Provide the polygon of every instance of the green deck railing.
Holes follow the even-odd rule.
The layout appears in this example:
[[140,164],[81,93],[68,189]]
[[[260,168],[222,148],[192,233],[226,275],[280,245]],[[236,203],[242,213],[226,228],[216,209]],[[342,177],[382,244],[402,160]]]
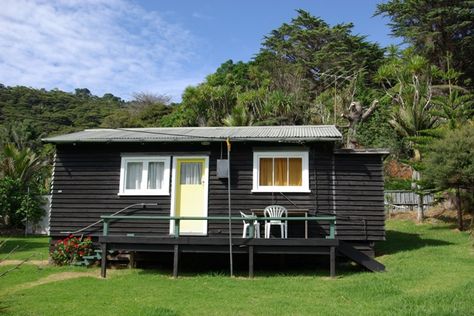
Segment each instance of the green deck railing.
[[[111,215],[104,215],[100,217],[103,221],[103,235],[107,236],[109,232],[110,223],[115,220],[153,220],[174,221],[174,237],[179,237],[180,232],[179,227],[180,221],[185,220],[196,220],[219,221],[228,221],[230,217],[224,216],[194,217],[182,216],[154,216],[132,215],[119,215],[115,216]],[[244,221],[250,223],[257,221],[280,220],[287,221],[306,221],[329,222],[330,226],[329,234],[326,239],[335,239],[335,230],[336,216],[320,216],[298,217],[265,217],[247,216],[249,217],[232,216],[229,220],[236,221]],[[254,236],[254,225],[249,225],[249,231],[248,236]]]

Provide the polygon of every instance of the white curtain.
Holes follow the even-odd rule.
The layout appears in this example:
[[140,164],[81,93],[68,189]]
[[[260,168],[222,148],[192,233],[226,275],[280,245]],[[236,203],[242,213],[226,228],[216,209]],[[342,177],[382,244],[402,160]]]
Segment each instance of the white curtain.
[[202,163],[186,162],[182,162],[181,165],[180,177],[181,179],[180,183],[183,184],[201,184],[202,170]]
[[126,189],[138,190],[141,189],[142,174],[143,164],[140,162],[128,162],[127,164],[126,179]]
[[162,187],[163,178],[164,174],[164,162],[149,162],[148,167],[148,189],[161,189]]

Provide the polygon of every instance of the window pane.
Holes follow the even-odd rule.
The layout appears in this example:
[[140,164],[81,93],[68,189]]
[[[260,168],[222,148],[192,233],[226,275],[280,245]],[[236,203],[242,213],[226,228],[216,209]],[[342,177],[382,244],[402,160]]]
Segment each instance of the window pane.
[[288,159],[286,158],[275,158],[274,161],[274,186],[287,186],[288,184]]
[[259,185],[262,186],[272,186],[273,184],[272,178],[273,170],[273,159],[271,158],[260,158],[259,169]]
[[143,164],[140,162],[129,162],[127,163],[126,180],[126,189],[137,190],[141,189],[142,174]]
[[289,158],[289,186],[302,186],[302,159],[300,158]]
[[201,184],[202,172],[202,163],[198,162],[183,162],[181,163],[180,172],[180,184]]
[[148,189],[161,189],[162,187],[163,178],[164,174],[164,162],[149,162],[148,167]]

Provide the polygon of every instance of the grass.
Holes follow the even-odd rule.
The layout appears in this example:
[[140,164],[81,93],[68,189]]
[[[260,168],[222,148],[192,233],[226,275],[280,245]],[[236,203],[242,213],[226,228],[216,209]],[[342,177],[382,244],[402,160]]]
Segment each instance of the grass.
[[48,244],[49,238],[44,236],[26,237],[0,237],[0,244],[5,243],[1,249],[0,247],[0,260],[7,256],[7,254],[17,246],[19,246],[12,254],[8,256],[8,260],[19,260],[26,259],[30,257],[33,260],[48,260]]
[[[193,274],[175,279],[169,277],[169,271],[143,270],[113,270],[107,279],[98,279],[98,269],[47,266],[41,269],[31,265],[25,265],[0,279],[0,312],[9,315],[218,315],[226,314],[235,315],[281,314],[290,315],[474,315],[474,249],[468,235],[454,230],[448,224],[432,224],[416,225],[411,221],[391,220],[387,222],[387,241],[377,245],[380,255],[378,259],[386,265],[388,273],[370,273],[356,270],[352,267],[338,267],[340,277],[336,279],[327,278],[326,268],[311,273],[281,274],[258,271],[256,278],[251,280],[243,277],[232,278],[215,273]],[[46,245],[41,246],[40,239],[32,239],[32,249],[24,251],[47,251]],[[53,277],[62,276],[83,276],[74,279],[60,280]],[[30,243],[30,239],[22,239],[25,245]],[[0,273],[9,267],[0,267]]]

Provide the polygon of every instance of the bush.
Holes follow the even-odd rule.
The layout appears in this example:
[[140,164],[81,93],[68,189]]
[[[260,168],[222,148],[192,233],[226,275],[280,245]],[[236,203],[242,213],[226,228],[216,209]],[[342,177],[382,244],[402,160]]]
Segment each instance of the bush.
[[12,227],[19,227],[23,226],[22,222],[26,219],[35,223],[39,221],[44,214],[44,211],[41,206],[42,206],[44,202],[38,191],[27,187],[22,183],[20,179],[15,179],[8,177],[0,179],[0,215],[3,219],[3,224]]
[[412,190],[412,180],[404,179],[389,178],[385,180],[384,186],[385,190]]
[[92,241],[90,237],[87,237],[82,240],[71,235],[66,238],[58,241],[55,245],[53,249],[50,254],[51,258],[55,264],[60,265],[72,264],[73,263],[82,260],[83,257],[92,254]]

